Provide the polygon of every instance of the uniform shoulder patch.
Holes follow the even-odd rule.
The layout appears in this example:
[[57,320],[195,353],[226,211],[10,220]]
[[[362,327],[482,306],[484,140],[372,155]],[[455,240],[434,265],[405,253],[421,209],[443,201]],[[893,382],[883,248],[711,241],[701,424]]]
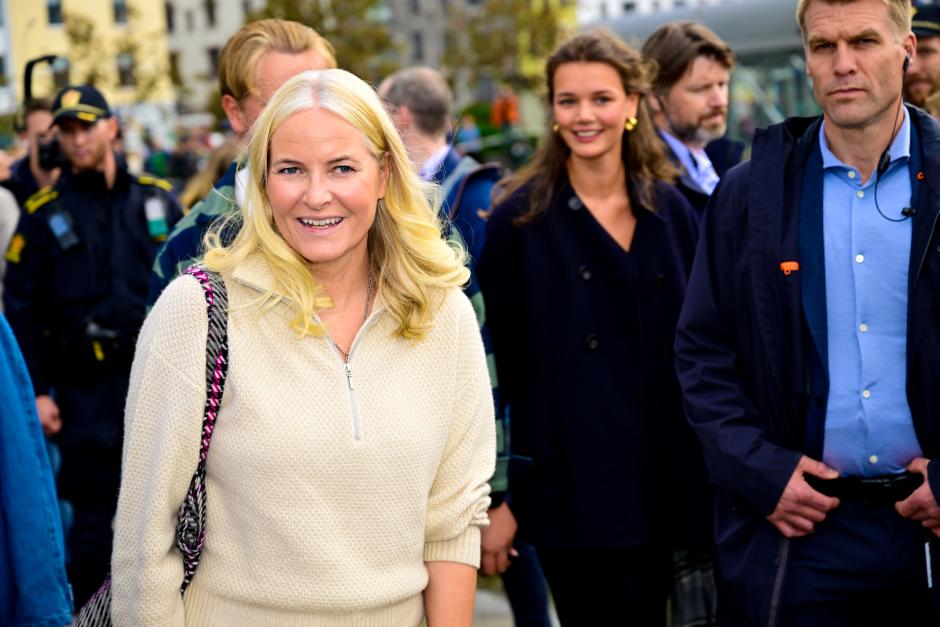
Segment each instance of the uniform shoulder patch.
[[151,175],[143,174],[137,177],[137,180],[140,184],[156,186],[167,192],[172,192],[172,184],[166,180]]
[[44,205],[59,197],[59,193],[51,187],[46,187],[41,189],[31,196],[25,201],[25,207],[28,214],[32,214]]
[[5,259],[9,262],[18,264],[21,260],[21,254],[26,242],[22,234],[16,233],[11,240],[5,255]]

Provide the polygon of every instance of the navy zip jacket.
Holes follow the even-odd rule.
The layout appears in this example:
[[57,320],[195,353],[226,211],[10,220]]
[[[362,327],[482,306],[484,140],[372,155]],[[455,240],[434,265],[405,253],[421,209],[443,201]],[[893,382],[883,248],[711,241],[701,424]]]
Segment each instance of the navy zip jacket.
[[[677,368],[689,419],[701,438],[712,481],[719,487],[715,521],[719,571],[725,593],[722,602],[730,601],[757,626],[773,622],[786,573],[788,543],[765,517],[772,513],[802,454],[820,459],[828,388],[825,355],[825,288],[822,221],[822,170],[818,141],[820,119],[792,119],[759,132],[754,141],[751,161],[734,168],[722,179],[708,206],[676,338]],[[940,200],[940,125],[920,110],[909,107],[912,123],[911,163],[913,220],[910,266],[907,353],[907,395],[918,440],[927,459],[940,458],[940,300],[940,233],[937,228]],[[929,481],[934,494],[940,496],[940,464],[929,465]],[[782,262],[798,262],[799,269],[784,273]]]

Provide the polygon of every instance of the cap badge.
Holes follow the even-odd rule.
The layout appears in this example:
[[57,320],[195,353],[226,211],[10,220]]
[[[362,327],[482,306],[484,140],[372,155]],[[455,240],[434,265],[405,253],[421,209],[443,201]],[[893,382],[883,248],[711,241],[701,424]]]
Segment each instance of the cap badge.
[[71,89],[63,94],[61,100],[61,104],[63,108],[72,108],[79,104],[81,99],[81,92],[77,90]]

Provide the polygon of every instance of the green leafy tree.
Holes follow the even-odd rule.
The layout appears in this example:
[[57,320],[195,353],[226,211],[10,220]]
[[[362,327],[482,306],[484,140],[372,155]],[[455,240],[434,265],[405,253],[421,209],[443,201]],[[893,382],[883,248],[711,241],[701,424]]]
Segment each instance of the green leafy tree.
[[266,5],[247,16],[246,21],[253,21],[266,18],[278,18],[296,21],[312,27],[335,47],[338,65],[366,80],[376,82],[398,68],[398,52],[387,25],[387,18],[383,15],[384,3],[379,0],[267,0]]
[[[159,54],[160,31],[143,31],[138,12],[128,5],[128,22],[139,28],[109,38],[104,36],[93,19],[76,11],[63,12],[63,19],[68,46],[68,56],[71,73],[71,83],[88,84],[101,88],[112,88],[120,85],[120,77],[116,69],[118,56],[124,54],[133,61],[129,68],[136,98],[142,101],[148,99],[158,88],[167,75],[172,78],[168,60]],[[147,61],[144,67],[138,62],[143,59]]]
[[450,34],[446,37],[443,63],[449,74],[468,73],[471,81],[485,77],[497,82],[505,82],[521,87],[530,87],[541,82],[541,73],[525,66],[524,59],[543,59],[554,49],[561,35],[561,26],[556,12],[547,0],[486,0],[481,8],[452,5],[448,17]]

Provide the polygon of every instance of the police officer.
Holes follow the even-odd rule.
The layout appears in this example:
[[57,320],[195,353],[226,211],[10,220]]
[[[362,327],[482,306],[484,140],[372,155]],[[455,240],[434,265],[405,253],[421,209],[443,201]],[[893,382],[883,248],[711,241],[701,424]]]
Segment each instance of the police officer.
[[38,412],[46,434],[56,434],[64,459],[59,478],[59,494],[74,506],[74,522],[67,539],[69,577],[74,589],[76,607],[80,607],[101,583],[108,569],[111,550],[111,523],[115,510],[119,477],[123,410],[136,338],[143,321],[149,274],[157,251],[182,212],[164,180],[130,174],[112,147],[119,127],[104,97],[94,87],[81,85],[64,88],[53,101],[53,124],[58,127],[58,138],[68,163],[57,183],[34,194],[24,203],[20,222],[5,255],[8,265],[4,294],[6,313],[23,351],[34,384]]
[[904,96],[906,101],[920,107],[925,107],[927,97],[937,89],[940,78],[940,5],[925,5],[914,9],[911,29],[917,38],[916,53],[912,58],[904,77]]

